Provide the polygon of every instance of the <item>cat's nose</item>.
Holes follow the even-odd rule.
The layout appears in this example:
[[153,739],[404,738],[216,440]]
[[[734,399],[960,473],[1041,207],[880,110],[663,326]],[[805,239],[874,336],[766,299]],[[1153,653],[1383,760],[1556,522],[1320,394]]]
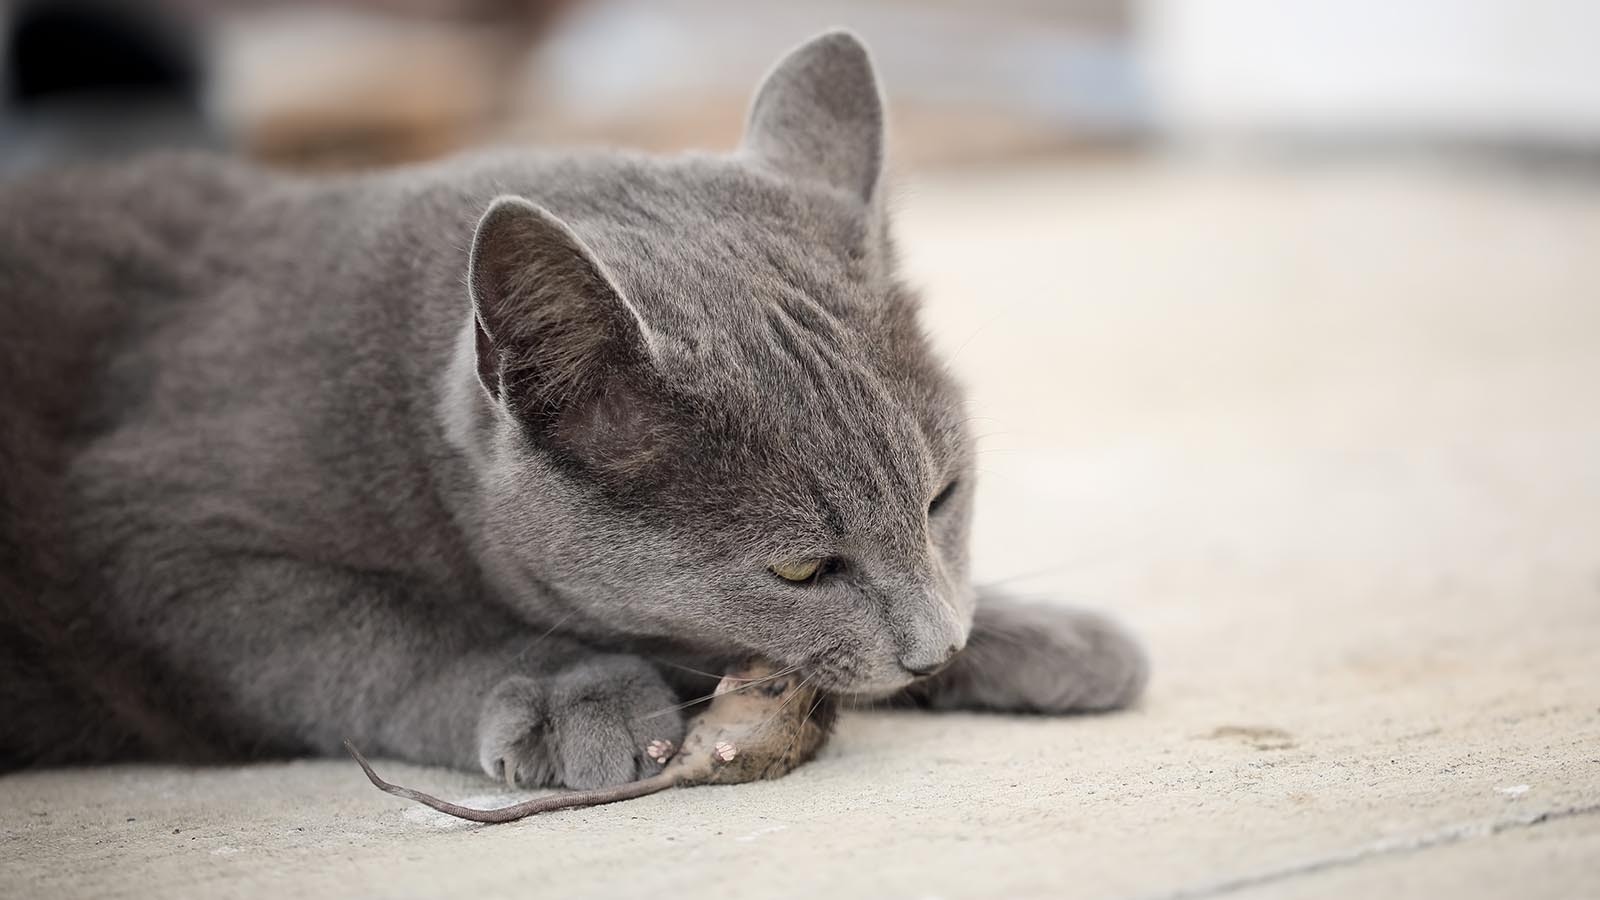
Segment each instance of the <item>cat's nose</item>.
[[925,677],[935,674],[944,668],[955,656],[961,649],[958,645],[952,644],[941,651],[931,653],[925,652],[905,655],[900,658],[900,663],[908,672],[917,677]]

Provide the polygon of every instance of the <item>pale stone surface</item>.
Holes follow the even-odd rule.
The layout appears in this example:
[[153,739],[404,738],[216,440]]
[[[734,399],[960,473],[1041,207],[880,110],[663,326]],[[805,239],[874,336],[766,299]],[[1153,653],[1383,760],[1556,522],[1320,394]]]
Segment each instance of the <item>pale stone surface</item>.
[[[1600,185],[1487,171],[1339,166],[1276,172],[1105,165],[994,176],[970,173],[912,184],[901,196],[906,263],[930,296],[930,325],[971,385],[985,449],[978,541],[979,574],[1033,596],[1115,609],[1148,639],[1156,669],[1148,701],[1127,715],[1068,719],[852,714],[823,758],[779,783],[694,789],[502,826],[471,826],[375,792],[346,760],[202,770],[131,766],[0,778],[0,894],[7,896],[297,897],[663,896],[1126,897],[1600,896]],[[476,804],[511,799],[482,778],[387,763],[385,776]]]

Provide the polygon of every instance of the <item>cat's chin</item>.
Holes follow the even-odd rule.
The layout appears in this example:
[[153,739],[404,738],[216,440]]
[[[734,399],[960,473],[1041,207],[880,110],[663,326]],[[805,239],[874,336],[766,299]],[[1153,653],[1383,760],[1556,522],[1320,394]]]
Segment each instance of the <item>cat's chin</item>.
[[900,694],[914,679],[909,679],[893,687],[873,687],[863,690],[838,691],[834,692],[847,707],[874,707],[880,703]]
[[829,667],[816,667],[805,670],[812,684],[831,694],[849,698],[853,701],[868,703],[886,698],[899,692],[915,681],[915,677],[905,672],[867,674],[840,672]]

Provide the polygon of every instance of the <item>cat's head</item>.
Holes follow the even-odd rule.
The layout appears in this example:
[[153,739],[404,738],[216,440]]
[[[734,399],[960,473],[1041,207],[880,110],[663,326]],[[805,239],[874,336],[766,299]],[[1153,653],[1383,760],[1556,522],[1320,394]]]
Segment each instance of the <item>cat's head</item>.
[[973,487],[971,446],[960,395],[917,324],[915,299],[895,277],[885,218],[883,105],[866,49],[850,34],[830,32],[783,58],[758,91],[742,146],[732,155],[587,163],[566,186],[529,199],[503,195],[483,214],[473,242],[469,278],[474,315],[462,354],[474,361],[485,424],[480,428],[478,474],[487,510],[487,536],[505,580],[523,579],[530,596],[552,591],[581,621],[644,638],[665,637],[714,651],[750,652],[809,671],[828,690],[873,693],[892,690],[944,663],[966,640],[973,612],[966,554]]

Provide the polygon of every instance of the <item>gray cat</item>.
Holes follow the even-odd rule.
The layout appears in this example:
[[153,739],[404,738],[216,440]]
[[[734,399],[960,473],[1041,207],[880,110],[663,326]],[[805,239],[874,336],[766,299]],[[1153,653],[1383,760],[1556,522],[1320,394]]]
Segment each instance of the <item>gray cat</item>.
[[883,196],[883,109],[869,57],[854,36],[831,32],[787,55],[760,88],[741,147],[729,156],[487,155],[377,174],[311,179],[262,172],[220,157],[157,158],[108,170],[57,172],[0,191],[0,730],[0,768],[113,758],[217,759],[335,752],[347,737],[371,753],[483,771],[524,784],[593,788],[656,770],[646,745],[682,736],[680,702],[705,687],[692,673],[750,653],[798,668],[826,690],[934,707],[1060,713],[1126,705],[1144,684],[1143,654],[1118,628],[1092,615],[977,596],[967,577],[973,453],[959,394],[918,328],[915,298],[896,278]]

